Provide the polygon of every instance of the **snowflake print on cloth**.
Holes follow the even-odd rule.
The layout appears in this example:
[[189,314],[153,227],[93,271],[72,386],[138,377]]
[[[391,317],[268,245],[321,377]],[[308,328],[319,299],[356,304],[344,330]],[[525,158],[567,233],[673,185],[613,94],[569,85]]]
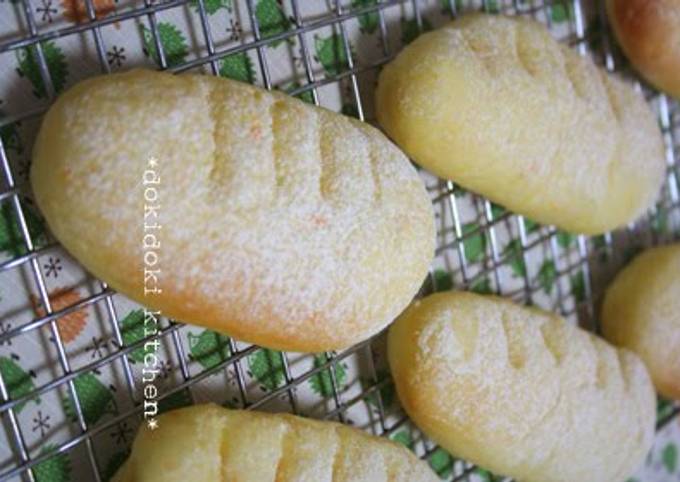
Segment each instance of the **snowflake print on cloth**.
[[111,49],[107,53],[107,59],[110,66],[121,67],[123,63],[126,59],[125,49],[124,47],[120,47],[113,45]]
[[[12,328],[12,324],[3,320],[0,320],[0,335],[4,335],[8,333]],[[0,340],[0,346],[5,345],[11,346],[12,344],[12,339],[10,338],[5,340]]]
[[91,352],[91,358],[93,359],[97,358],[101,358],[106,355],[104,351],[108,349],[107,345],[102,337],[97,337],[93,336],[91,340],[91,344],[85,349],[89,352]]
[[242,29],[238,20],[230,18],[229,22],[230,26],[226,28],[226,32],[230,34],[229,40],[236,41],[240,39],[242,35]]
[[51,425],[48,420],[52,419],[50,415],[43,415],[42,411],[38,409],[36,416],[32,418],[33,423],[32,432],[40,431],[40,436],[42,439],[45,435],[46,431],[50,429]]
[[113,439],[116,445],[122,445],[126,446],[128,441],[133,433],[132,429],[128,425],[126,422],[121,422],[116,425],[114,430],[110,434],[111,438]]
[[41,6],[36,8],[36,12],[41,15],[41,21],[51,23],[53,19],[52,15],[57,13],[59,11],[53,5],[53,0],[41,0]]
[[47,263],[43,264],[43,267],[45,271],[45,276],[48,277],[53,276],[57,278],[60,271],[62,271],[61,259],[57,257],[53,258],[54,257],[49,257]]

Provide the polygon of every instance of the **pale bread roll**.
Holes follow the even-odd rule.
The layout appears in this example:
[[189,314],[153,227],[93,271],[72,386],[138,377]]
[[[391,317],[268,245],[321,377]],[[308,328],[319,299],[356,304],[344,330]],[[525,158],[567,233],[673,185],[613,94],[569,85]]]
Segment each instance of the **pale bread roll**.
[[622,49],[635,68],[654,86],[676,97],[680,97],[680,0],[607,0],[606,5],[610,24]]
[[435,482],[439,480],[426,464],[403,446],[393,442],[338,423],[317,421],[286,414],[272,414],[226,409],[210,404],[174,410],[158,417],[158,429],[141,428],[133,444],[131,456],[117,473],[112,482],[389,482]]
[[[47,113],[35,146],[31,176],[36,201],[58,240],[87,268],[120,292],[172,318],[213,328],[238,338],[272,348],[308,352],[342,349],[374,334],[387,325],[408,305],[424,279],[434,250],[433,208],[420,178],[408,159],[373,126],[304,103],[294,98],[225,79],[196,75],[175,76],[165,73],[139,70],[85,80],[61,96]],[[146,288],[163,290],[144,294],[145,254],[156,250],[157,284],[149,277]],[[144,251],[142,244],[147,233],[154,233],[161,247]],[[160,178],[159,185],[141,184],[146,169],[153,169]],[[157,187],[158,201],[145,202],[145,188]],[[145,219],[145,204],[161,206],[155,212]],[[162,229],[144,228],[144,223],[162,225]],[[155,168],[147,162],[151,155],[158,160]]]
[[658,194],[665,168],[662,137],[654,116],[643,97],[630,86],[556,41],[542,25],[530,20],[493,15],[473,14],[461,18],[441,29],[422,35],[397,56],[380,74],[376,99],[377,118],[384,129],[407,154],[426,169],[479,193],[508,208],[544,224],[554,224],[567,231],[591,234],[602,233],[630,222],[652,205]]
[[680,400],[680,244],[651,248],[638,256],[619,273],[607,290],[602,309],[602,328],[604,336],[613,344],[632,350],[645,362],[657,390],[666,397]]
[[632,352],[616,349],[604,341],[554,315],[532,308],[522,307],[502,298],[461,292],[447,292],[433,295],[413,304],[390,328],[388,343],[389,361],[399,397],[406,412],[425,433],[450,452],[499,474],[507,475],[523,482],[622,482],[642,461],[654,440],[656,395],[644,365]]

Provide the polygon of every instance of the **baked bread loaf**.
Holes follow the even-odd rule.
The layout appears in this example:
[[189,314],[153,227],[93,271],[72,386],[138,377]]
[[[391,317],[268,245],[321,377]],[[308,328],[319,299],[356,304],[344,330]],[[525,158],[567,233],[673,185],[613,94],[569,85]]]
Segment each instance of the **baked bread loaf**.
[[669,398],[680,400],[680,244],[651,248],[638,256],[619,273],[607,290],[602,309],[602,328],[605,338],[613,344],[632,350],[643,360],[649,371],[657,391]]
[[642,96],[631,87],[555,40],[544,27],[535,21],[494,15],[472,14],[461,18],[443,28],[421,35],[384,68],[379,77],[376,99],[377,118],[389,136],[419,164],[438,175],[479,193],[508,208],[544,224],[554,224],[565,230],[578,233],[597,234],[627,224],[652,205],[658,194],[665,168],[664,145],[655,117]]
[[609,21],[621,47],[635,68],[654,86],[676,97],[680,97],[680,0],[606,0]]
[[[211,76],[181,75],[138,70],[84,81],[61,96],[45,116],[34,150],[31,180],[37,203],[57,239],[89,270],[123,294],[174,319],[209,327],[246,341],[277,349],[310,352],[345,348],[380,331],[407,306],[425,278],[435,248],[432,204],[418,175],[406,157],[374,127],[278,93]],[[148,92],[158,93],[150,103]]]
[[435,482],[439,480],[425,463],[403,446],[382,438],[373,436],[354,428],[331,422],[321,422],[285,414],[271,414],[224,409],[212,404],[185,408],[169,412],[159,417],[157,429],[152,431],[145,427],[140,430],[135,439],[130,457],[114,477],[112,482],[390,482]]
[[389,329],[388,356],[398,395],[406,412],[423,431],[452,454],[523,482],[619,482],[626,479],[643,459],[653,443],[656,405],[655,394],[649,376],[642,362],[630,351],[616,349],[604,341],[554,315],[532,308],[522,307],[502,298],[462,292],[448,292],[433,295],[413,304]]

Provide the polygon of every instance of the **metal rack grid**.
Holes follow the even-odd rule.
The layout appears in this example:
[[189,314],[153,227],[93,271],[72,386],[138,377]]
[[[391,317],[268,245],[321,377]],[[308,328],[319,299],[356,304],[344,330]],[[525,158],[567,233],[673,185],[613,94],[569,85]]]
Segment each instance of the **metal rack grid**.
[[[48,330],[55,343],[60,375],[17,398],[11,399],[5,381],[0,377],[0,414],[15,456],[13,463],[0,470],[0,480],[37,480],[35,468],[56,454],[84,448],[92,481],[104,480],[94,440],[100,434],[121,421],[139,415],[141,408],[129,355],[143,346],[147,339],[126,344],[122,332],[114,292],[100,281],[97,292],[66,307],[53,308],[39,259],[60,247],[54,242],[37,247],[26,218],[26,199],[19,187],[4,144],[0,138],[0,160],[4,182],[0,202],[11,204],[25,253],[0,263],[0,272],[19,269],[27,270],[37,290],[43,314],[0,334],[0,343],[40,330]],[[421,292],[453,287],[466,289],[482,286],[484,291],[493,291],[531,304],[541,290],[541,272],[532,274],[527,267],[540,247],[543,258],[553,260],[557,292],[550,307],[595,329],[598,305],[604,283],[593,276],[592,267],[597,258],[609,257],[608,266],[616,266],[614,259],[639,242],[656,244],[680,237],[680,207],[675,119],[678,114],[677,104],[666,96],[642,86],[649,100],[658,110],[667,148],[668,176],[661,203],[641,221],[620,232],[593,239],[581,235],[565,244],[563,234],[553,227],[536,227],[531,221],[505,211],[482,198],[471,194],[474,221],[465,222],[460,189],[450,181],[434,180],[427,185],[439,214],[440,230],[437,257],[442,263],[432,270]],[[33,46],[40,75],[50,102],[56,94],[42,42],[78,34],[91,35],[103,74],[110,72],[102,29],[113,23],[142,17],[148,21],[160,68],[178,72],[204,66],[214,75],[219,75],[219,61],[227,56],[249,51],[255,52],[263,87],[273,89],[266,49],[268,44],[292,37],[298,38],[306,83],[289,91],[293,95],[309,94],[313,103],[319,105],[319,90],[326,85],[348,83],[356,116],[363,121],[366,117],[365,92],[361,87],[360,75],[377,70],[398,52],[391,43],[384,12],[391,7],[408,5],[419,30],[427,28],[421,10],[426,2],[399,0],[339,2],[329,4],[327,15],[305,20],[300,12],[302,1],[289,0],[293,28],[262,38],[254,0],[245,0],[252,38],[247,42],[224,49],[216,49],[206,11],[206,0],[195,0],[195,13],[199,18],[207,53],[178,65],[170,65],[164,51],[157,18],[163,11],[184,7],[191,0],[145,1],[131,9],[99,18],[93,0],[84,0],[88,21],[57,29],[39,29],[30,0],[19,0],[29,35],[0,40],[0,54]],[[230,356],[198,374],[192,374],[180,335],[182,325],[169,321],[157,334],[174,348],[182,379],[162,396],[167,397],[186,391],[193,402],[193,388],[206,378],[226,369],[233,369],[242,408],[256,409],[284,395],[290,411],[299,414],[297,392],[302,383],[327,372],[330,385],[329,403],[321,417],[346,423],[349,409],[371,398],[375,422],[369,428],[379,435],[390,436],[410,421],[402,414],[392,417],[383,405],[391,381],[376,369],[372,348],[379,336],[339,353],[325,353],[320,361],[303,373],[294,374],[288,354],[280,355],[285,383],[252,401],[243,362],[260,348],[227,341]],[[568,40],[582,55],[589,51],[610,70],[626,69],[606,27],[606,17],[600,5],[598,16],[602,30],[588,31],[580,0],[551,1],[501,1],[484,0],[482,9],[532,16],[551,25],[551,9],[560,7],[570,12]],[[57,446],[53,452],[34,456],[29,449],[15,411],[26,400],[65,387],[73,404],[79,433]],[[119,350],[83,366],[73,368],[58,326],[58,320],[87,306],[102,305]],[[131,402],[130,408],[91,427],[86,421],[74,382],[79,376],[120,362],[124,375],[123,388]],[[315,72],[306,34],[330,25],[339,31],[346,64],[336,75],[319,77]],[[369,13],[378,15],[381,58],[367,65],[355,64],[345,24]],[[371,381],[350,398],[339,387],[337,368],[342,361],[361,352],[369,362],[364,375]],[[475,467],[460,461],[447,480],[465,480]],[[0,127],[43,115],[43,107],[1,121]],[[422,437],[416,451],[427,460],[437,447]],[[458,0],[444,0],[451,18],[469,5]],[[652,228],[662,211],[672,227],[663,235]],[[515,266],[518,282],[508,287],[502,270]],[[577,293],[562,281],[573,279],[575,273],[583,278]],[[678,414],[678,406],[671,408],[658,423],[660,428]],[[513,249],[501,249],[501,238],[510,236]],[[470,253],[481,241],[483,255]]]

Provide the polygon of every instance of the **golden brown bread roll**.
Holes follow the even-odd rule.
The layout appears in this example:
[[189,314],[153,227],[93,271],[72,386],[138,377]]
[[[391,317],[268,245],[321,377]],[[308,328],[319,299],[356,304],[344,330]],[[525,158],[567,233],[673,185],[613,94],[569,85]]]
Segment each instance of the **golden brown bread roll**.
[[613,344],[632,350],[645,362],[657,390],[666,397],[680,400],[680,244],[651,248],[638,256],[625,268],[617,276],[607,290],[602,308],[602,328],[604,336]]
[[629,223],[654,203],[665,171],[664,145],[656,119],[643,97],[630,86],[553,39],[543,26],[534,21],[495,15],[473,14],[464,16],[443,28],[423,34],[400,53],[380,74],[376,99],[377,118],[384,129],[407,154],[424,167],[519,213],[546,224],[554,224],[568,231],[592,234],[601,233]]
[[[305,104],[297,99],[225,79],[208,76],[182,75],[139,70],[85,80],[61,96],[47,113],[35,145],[31,178],[36,200],[56,237],[86,268],[120,292],[175,319],[206,326],[266,347],[306,352],[341,349],[375,334],[395,318],[410,301],[425,277],[434,249],[433,209],[420,178],[406,157],[379,132],[365,123]],[[160,272],[147,277],[146,268]],[[158,93],[150,103],[148,92]]]
[[628,350],[616,349],[604,341],[555,315],[532,308],[523,307],[501,298],[461,292],[438,293],[415,303],[390,327],[388,342],[389,361],[399,397],[406,412],[424,432],[452,454],[523,482],[622,482],[642,462],[653,441],[655,424],[655,395],[648,373],[639,358]]
[[654,86],[676,97],[680,97],[680,0],[606,0],[609,21],[621,47],[636,69]]
[[136,436],[130,458],[114,477],[113,482],[392,482],[435,482],[439,480],[425,463],[403,446],[382,438],[373,436],[356,429],[332,422],[322,422],[284,414],[272,414],[223,409],[215,405],[202,405],[172,411],[159,417],[157,429],[153,431],[143,427]]

